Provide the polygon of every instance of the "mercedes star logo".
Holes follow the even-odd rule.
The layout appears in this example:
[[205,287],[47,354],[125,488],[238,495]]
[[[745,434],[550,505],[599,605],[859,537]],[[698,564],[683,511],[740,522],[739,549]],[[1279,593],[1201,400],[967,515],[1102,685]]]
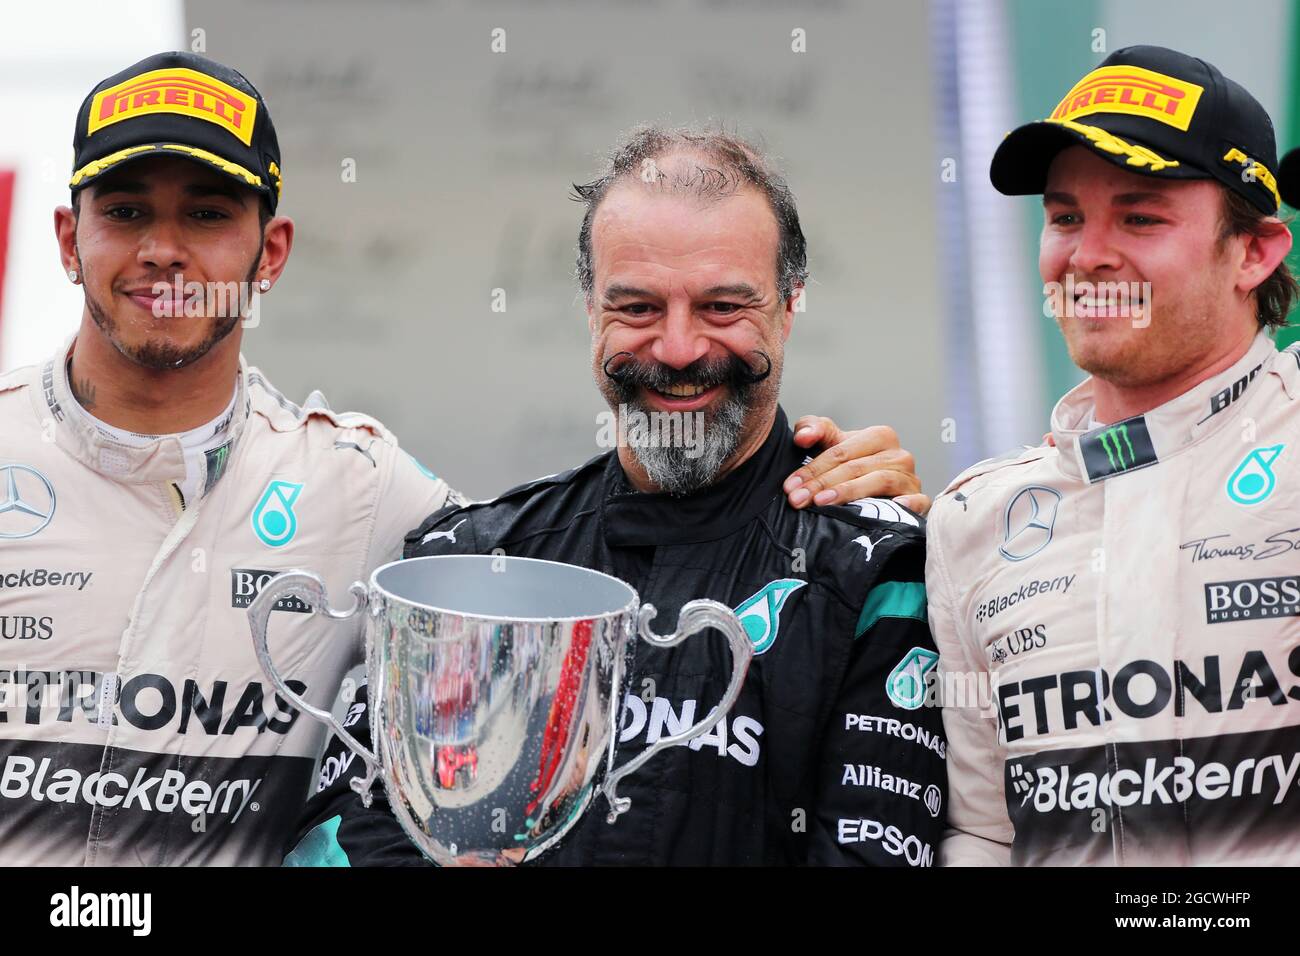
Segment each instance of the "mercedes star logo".
[[38,470],[22,464],[0,465],[0,539],[18,539],[34,536],[48,525],[54,513],[56,499],[52,485]]
[[1004,540],[998,551],[1008,561],[1021,561],[1033,556],[1045,548],[1051,540],[1061,495],[1057,490],[1046,486],[1030,485],[1019,490],[1008,505],[1004,517]]

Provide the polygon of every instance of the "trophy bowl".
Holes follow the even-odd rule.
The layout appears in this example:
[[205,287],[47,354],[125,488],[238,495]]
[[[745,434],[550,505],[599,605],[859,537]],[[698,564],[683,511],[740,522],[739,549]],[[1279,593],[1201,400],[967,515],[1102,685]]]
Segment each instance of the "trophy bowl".
[[[441,865],[511,865],[534,859],[564,837],[599,794],[607,799],[609,824],[630,808],[630,799],[617,796],[618,782],[661,750],[709,732],[735,703],[753,654],[752,644],[734,612],[718,602],[697,599],[682,606],[675,633],[657,636],[649,627],[657,612],[627,583],[601,572],[562,563],[496,554],[420,557],[386,564],[349,588],[356,601],[346,612],[330,608],[322,579],[306,570],[286,571],[269,581],[247,609],[255,647],[262,668],[286,702],[329,727],[363,762],[366,773],[351,782],[368,807],[374,780],[382,780],[393,812],[408,836],[430,860]],[[314,707],[289,688],[270,658],[267,627],[272,608],[285,597],[297,597],[318,614],[341,621],[364,612],[372,752],[364,748],[329,711]],[[637,639],[668,648],[711,627],[725,634],[733,657],[730,683],[721,700],[700,720],[677,734],[663,736],[618,767],[614,765],[616,744]]]

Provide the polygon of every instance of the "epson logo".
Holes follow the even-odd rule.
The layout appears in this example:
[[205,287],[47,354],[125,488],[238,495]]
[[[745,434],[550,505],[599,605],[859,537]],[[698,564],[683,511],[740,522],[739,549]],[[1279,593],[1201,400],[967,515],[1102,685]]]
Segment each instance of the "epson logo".
[[[274,570],[231,568],[231,580],[232,608],[248,608],[254,599],[272,578],[283,572]],[[282,597],[275,604],[272,610],[288,611],[298,613],[312,613],[312,607],[295,597]]]
[[1279,617],[1300,616],[1300,575],[1207,583],[1204,587],[1207,624],[1270,619]]
[[912,867],[929,867],[933,865],[933,847],[912,834],[905,834],[895,826],[886,826],[878,821],[865,819],[840,818],[837,823],[837,842],[842,845],[856,843],[879,842],[886,853],[903,859]]

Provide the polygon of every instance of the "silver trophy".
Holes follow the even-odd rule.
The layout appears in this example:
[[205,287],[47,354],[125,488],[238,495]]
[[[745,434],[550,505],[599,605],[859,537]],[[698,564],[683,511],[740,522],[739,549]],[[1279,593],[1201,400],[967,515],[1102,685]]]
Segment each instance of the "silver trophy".
[[[511,865],[539,856],[568,832],[599,793],[607,799],[609,824],[631,807],[630,798],[617,796],[618,783],[663,749],[685,743],[711,730],[735,703],[753,654],[753,645],[735,614],[719,602],[695,599],[682,607],[675,634],[660,636],[649,628],[657,612],[626,583],[606,574],[562,563],[496,555],[454,555],[416,558],[384,565],[350,588],[356,603],[345,612],[329,608],[324,583],[313,573],[298,570],[282,573],[267,583],[248,609],[255,649],[263,669],[285,701],[327,726],[364,762],[366,773],[351,782],[368,807],[375,778],[381,776],[394,814],[414,844],[439,865]],[[375,753],[364,749],[329,711],[314,707],[289,688],[270,658],[266,625],[274,605],[288,596],[299,599],[321,615],[343,621],[365,610],[370,724]],[[732,663],[729,687],[716,706],[686,730],[660,738],[618,768],[613,763],[636,636],[656,647],[671,647],[707,628],[718,628],[729,641]]]

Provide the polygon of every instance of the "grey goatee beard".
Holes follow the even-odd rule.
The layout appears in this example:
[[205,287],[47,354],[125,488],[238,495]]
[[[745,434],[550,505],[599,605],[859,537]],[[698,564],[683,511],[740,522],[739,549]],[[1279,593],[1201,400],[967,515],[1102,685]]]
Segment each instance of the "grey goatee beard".
[[[689,495],[713,484],[723,467],[739,446],[748,408],[742,397],[732,393],[705,422],[702,444],[692,448],[679,444],[648,445],[635,443],[631,449],[636,459],[645,470],[649,480],[662,491],[675,496]],[[652,410],[638,402],[634,408],[648,415]]]
[[602,392],[612,408],[624,407],[654,422],[661,414],[642,400],[642,389],[661,392],[675,385],[693,385],[705,388],[725,386],[725,395],[712,410],[667,413],[698,421],[698,438],[693,441],[630,442],[631,452],[657,490],[676,496],[689,495],[713,484],[741,444],[750,414],[761,405],[763,396],[780,378],[769,355],[756,349],[757,360],[753,366],[737,355],[713,359],[700,359],[683,368],[673,368],[658,362],[637,360],[630,352],[617,352],[600,363],[605,377],[599,381]]

